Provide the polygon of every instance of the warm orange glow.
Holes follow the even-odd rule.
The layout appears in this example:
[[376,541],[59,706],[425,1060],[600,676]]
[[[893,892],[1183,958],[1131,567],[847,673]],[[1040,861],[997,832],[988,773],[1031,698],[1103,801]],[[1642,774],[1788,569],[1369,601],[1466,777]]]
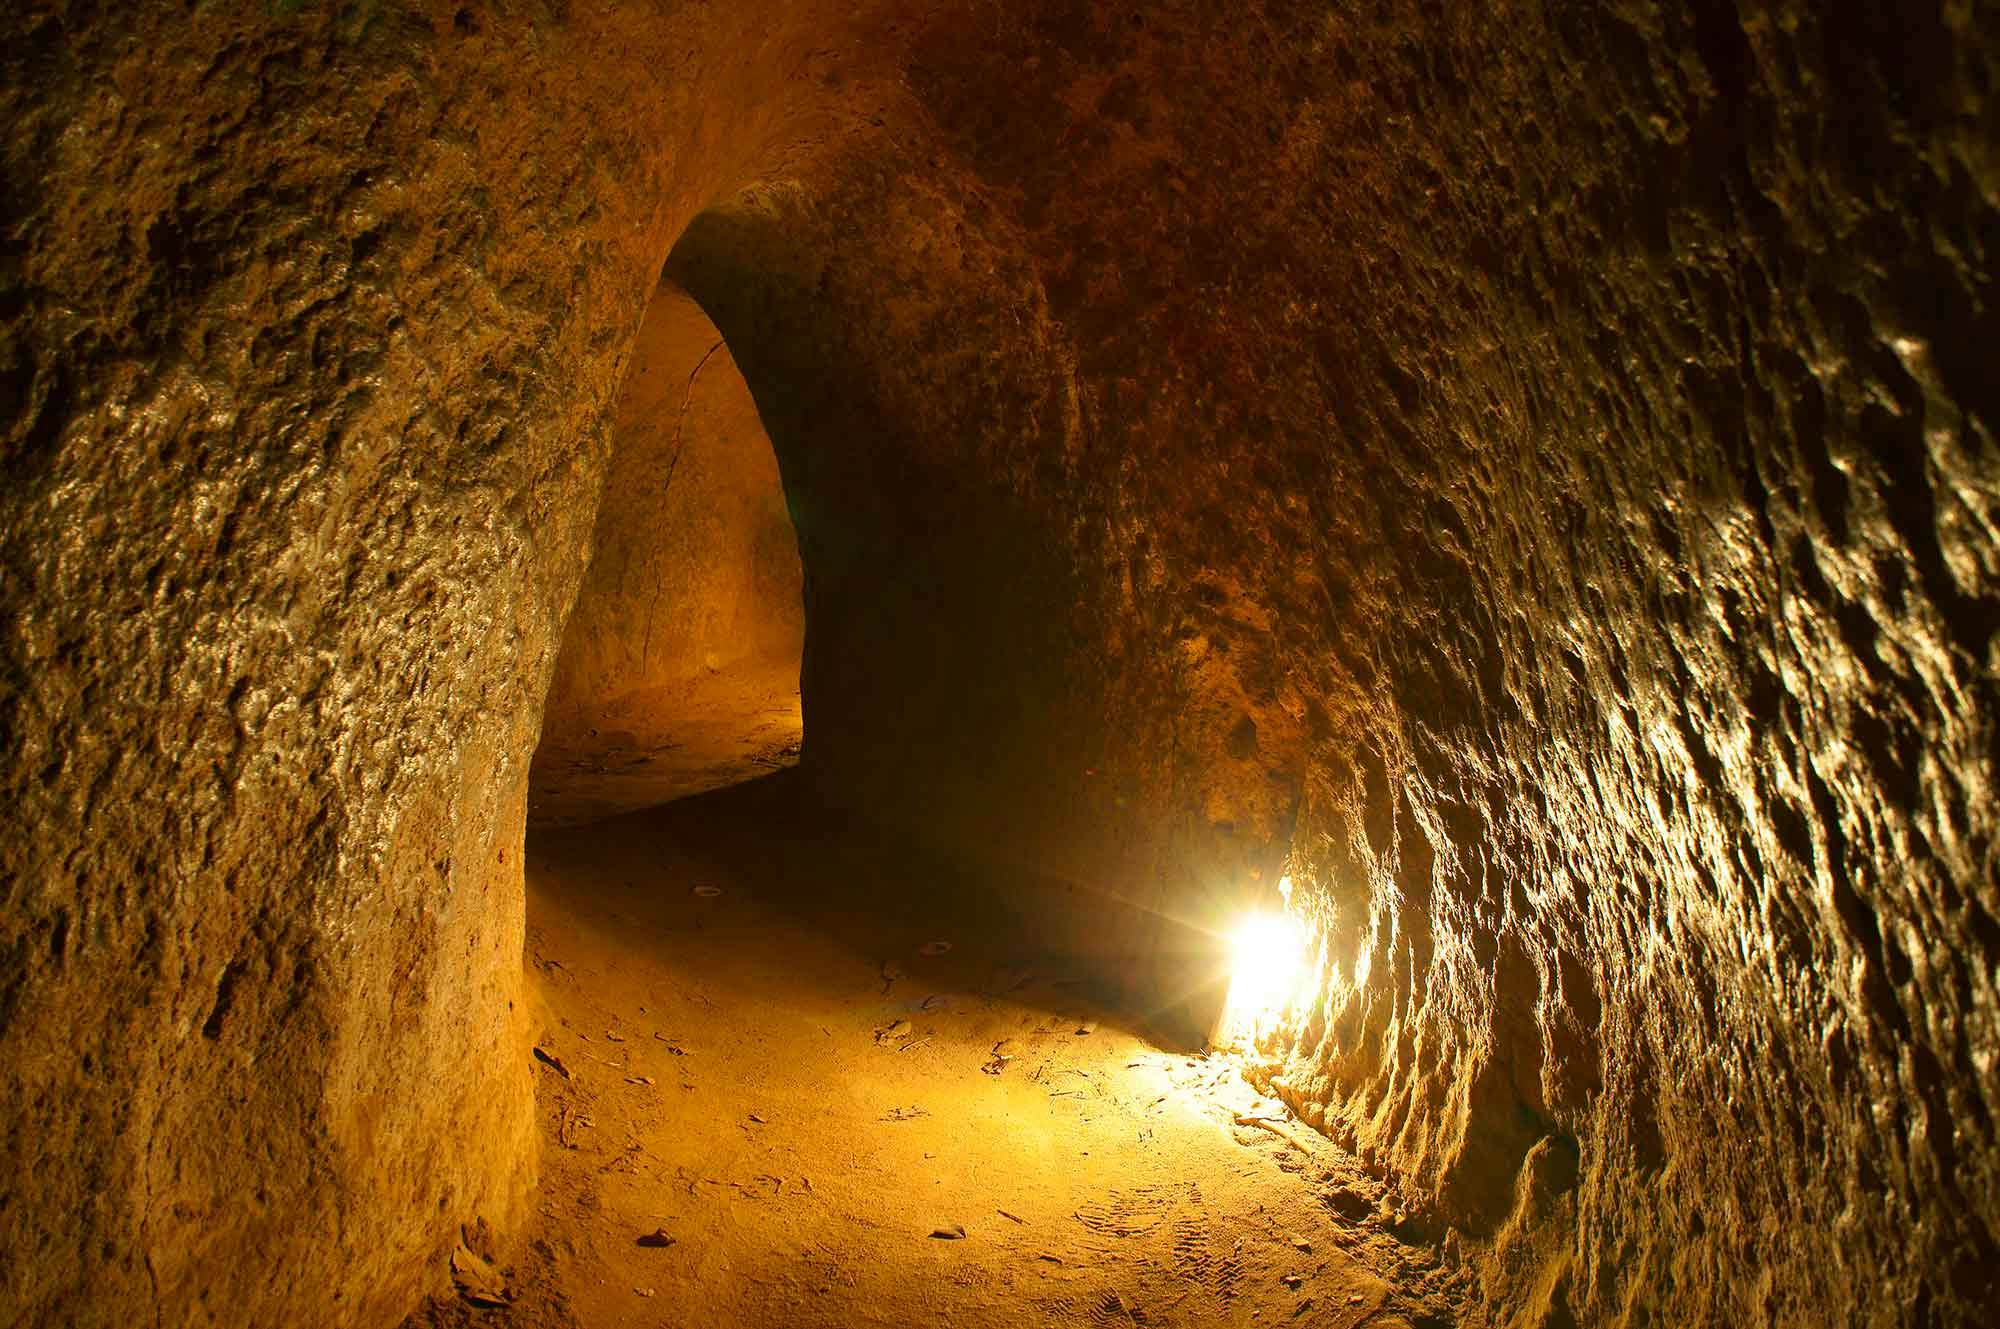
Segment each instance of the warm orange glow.
[[1253,1040],[1274,1027],[1298,997],[1307,969],[1307,935],[1300,921],[1289,913],[1259,912],[1244,918],[1232,935],[1233,973],[1221,1031],[1225,1040]]

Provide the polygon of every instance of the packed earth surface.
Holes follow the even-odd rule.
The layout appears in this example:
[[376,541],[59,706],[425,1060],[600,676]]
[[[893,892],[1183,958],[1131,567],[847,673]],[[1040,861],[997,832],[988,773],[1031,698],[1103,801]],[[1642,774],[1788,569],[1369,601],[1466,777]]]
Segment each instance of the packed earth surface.
[[769,782],[540,838],[529,862],[528,961],[535,1014],[542,1187],[525,1246],[417,1313],[411,1325],[905,1326],[1318,1324],[1396,1329],[1444,1324],[1462,1288],[1435,1252],[1393,1236],[1401,1206],[1343,1153],[1247,1084],[1240,1059],[1161,1045],[1100,1005],[1088,976],[1011,923],[1004,902],[869,828],[801,814],[794,788]]

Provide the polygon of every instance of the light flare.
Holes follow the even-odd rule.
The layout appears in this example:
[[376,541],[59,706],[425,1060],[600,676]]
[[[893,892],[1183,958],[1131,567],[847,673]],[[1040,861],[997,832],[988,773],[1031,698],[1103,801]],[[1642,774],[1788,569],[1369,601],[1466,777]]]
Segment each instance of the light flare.
[[1308,937],[1302,922],[1288,913],[1258,912],[1245,917],[1231,936],[1232,976],[1221,1032],[1229,1039],[1253,1042],[1276,1027],[1297,1000],[1308,976]]

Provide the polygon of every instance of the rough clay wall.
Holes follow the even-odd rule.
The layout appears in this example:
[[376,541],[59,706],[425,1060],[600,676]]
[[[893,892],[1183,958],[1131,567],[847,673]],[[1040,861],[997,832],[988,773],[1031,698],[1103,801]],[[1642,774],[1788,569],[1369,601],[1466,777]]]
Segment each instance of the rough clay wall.
[[1492,1321],[1973,1324],[1995,1297],[1996,662],[1995,219],[1993,6],[1903,7],[1870,26],[1809,5],[1073,4],[826,17],[809,8],[446,6],[418,23],[387,2],[276,24],[261,10],[18,8],[6,14],[5,648],[0,1130],[21,1167],[0,1211],[8,1317],[120,1324],[158,1288],[169,1321],[366,1324],[399,1306],[455,1222],[518,1193],[519,1057],[499,1054],[515,969],[521,774],[590,527],[622,361],[667,248],[706,204],[671,266],[727,335],[780,455],[808,574],[807,759],[826,784],[990,854],[1189,914],[1285,855],[1329,934],[1340,980],[1272,1061],[1290,1095],[1402,1183],[1416,1235],[1450,1221]]
[[[1341,1137],[1438,1198],[1434,1212],[1485,1235],[1479,1275],[1494,1315],[1545,1311],[1550,1322],[1976,1324],[1991,1313],[1999,1270],[2000,860],[1994,838],[2000,608],[2000,458],[1988,352],[2000,327],[1990,280],[1996,253],[1992,10],[1702,5],[1597,12],[1506,6],[1487,21],[1430,23],[1365,73],[1385,170],[1340,174],[1386,191],[1386,205],[1342,217],[1358,256],[1323,382],[1357,461],[1344,487],[1367,497],[1373,517],[1331,566],[1316,691],[1359,701],[1314,753],[1294,848],[1325,914],[1336,981],[1286,1057],[1288,1092]],[[1319,622],[1311,576],[1278,618]],[[1334,21],[1329,44],[1367,40],[1364,26]]]
[[665,285],[653,297],[632,349],[615,421],[589,568],[567,624],[546,706],[543,736],[550,741],[580,740],[592,726],[639,726],[641,739],[674,733],[678,685],[740,666],[770,666],[795,678],[805,628],[800,563],[777,463],[749,392],[721,335],[689,295]]
[[378,1325],[394,1322],[439,1272],[461,1222],[509,1224],[532,1182],[529,1063],[512,1011],[521,975],[523,797],[544,691],[583,565],[626,351],[671,242],[704,200],[776,143],[837,138],[840,124],[792,110],[774,93],[804,58],[800,45],[757,14],[680,16],[647,6],[573,13],[564,4],[103,6],[30,1],[0,11],[0,468],[0,1270],[0,1323],[38,1325]]

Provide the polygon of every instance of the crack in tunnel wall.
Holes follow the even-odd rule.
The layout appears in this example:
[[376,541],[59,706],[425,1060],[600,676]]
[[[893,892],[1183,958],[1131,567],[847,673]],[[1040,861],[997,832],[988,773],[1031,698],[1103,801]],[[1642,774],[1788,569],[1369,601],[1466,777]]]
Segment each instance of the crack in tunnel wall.
[[[598,504],[626,356],[663,260],[726,334],[777,448],[807,570],[806,768],[822,789],[992,861],[1070,907],[1100,896],[1204,915],[1286,860],[1343,969],[1265,1068],[1306,1114],[1402,1185],[1413,1239],[1454,1231],[1485,1322],[1974,1323],[1994,1295],[1999,932],[1993,818],[2000,515],[1989,374],[1996,205],[1990,5],[1910,10],[1874,26],[1793,4],[1431,6],[992,5],[737,13],[527,4],[125,14],[43,5],[5,17],[4,516],[3,1132],[22,1168],[0,1216],[10,1318],[109,1325],[156,1298],[169,1320],[348,1325],[394,1319],[467,1219],[516,1213],[528,1178],[526,1066],[515,1036],[525,769]],[[279,1288],[248,1250],[294,1271]]]

